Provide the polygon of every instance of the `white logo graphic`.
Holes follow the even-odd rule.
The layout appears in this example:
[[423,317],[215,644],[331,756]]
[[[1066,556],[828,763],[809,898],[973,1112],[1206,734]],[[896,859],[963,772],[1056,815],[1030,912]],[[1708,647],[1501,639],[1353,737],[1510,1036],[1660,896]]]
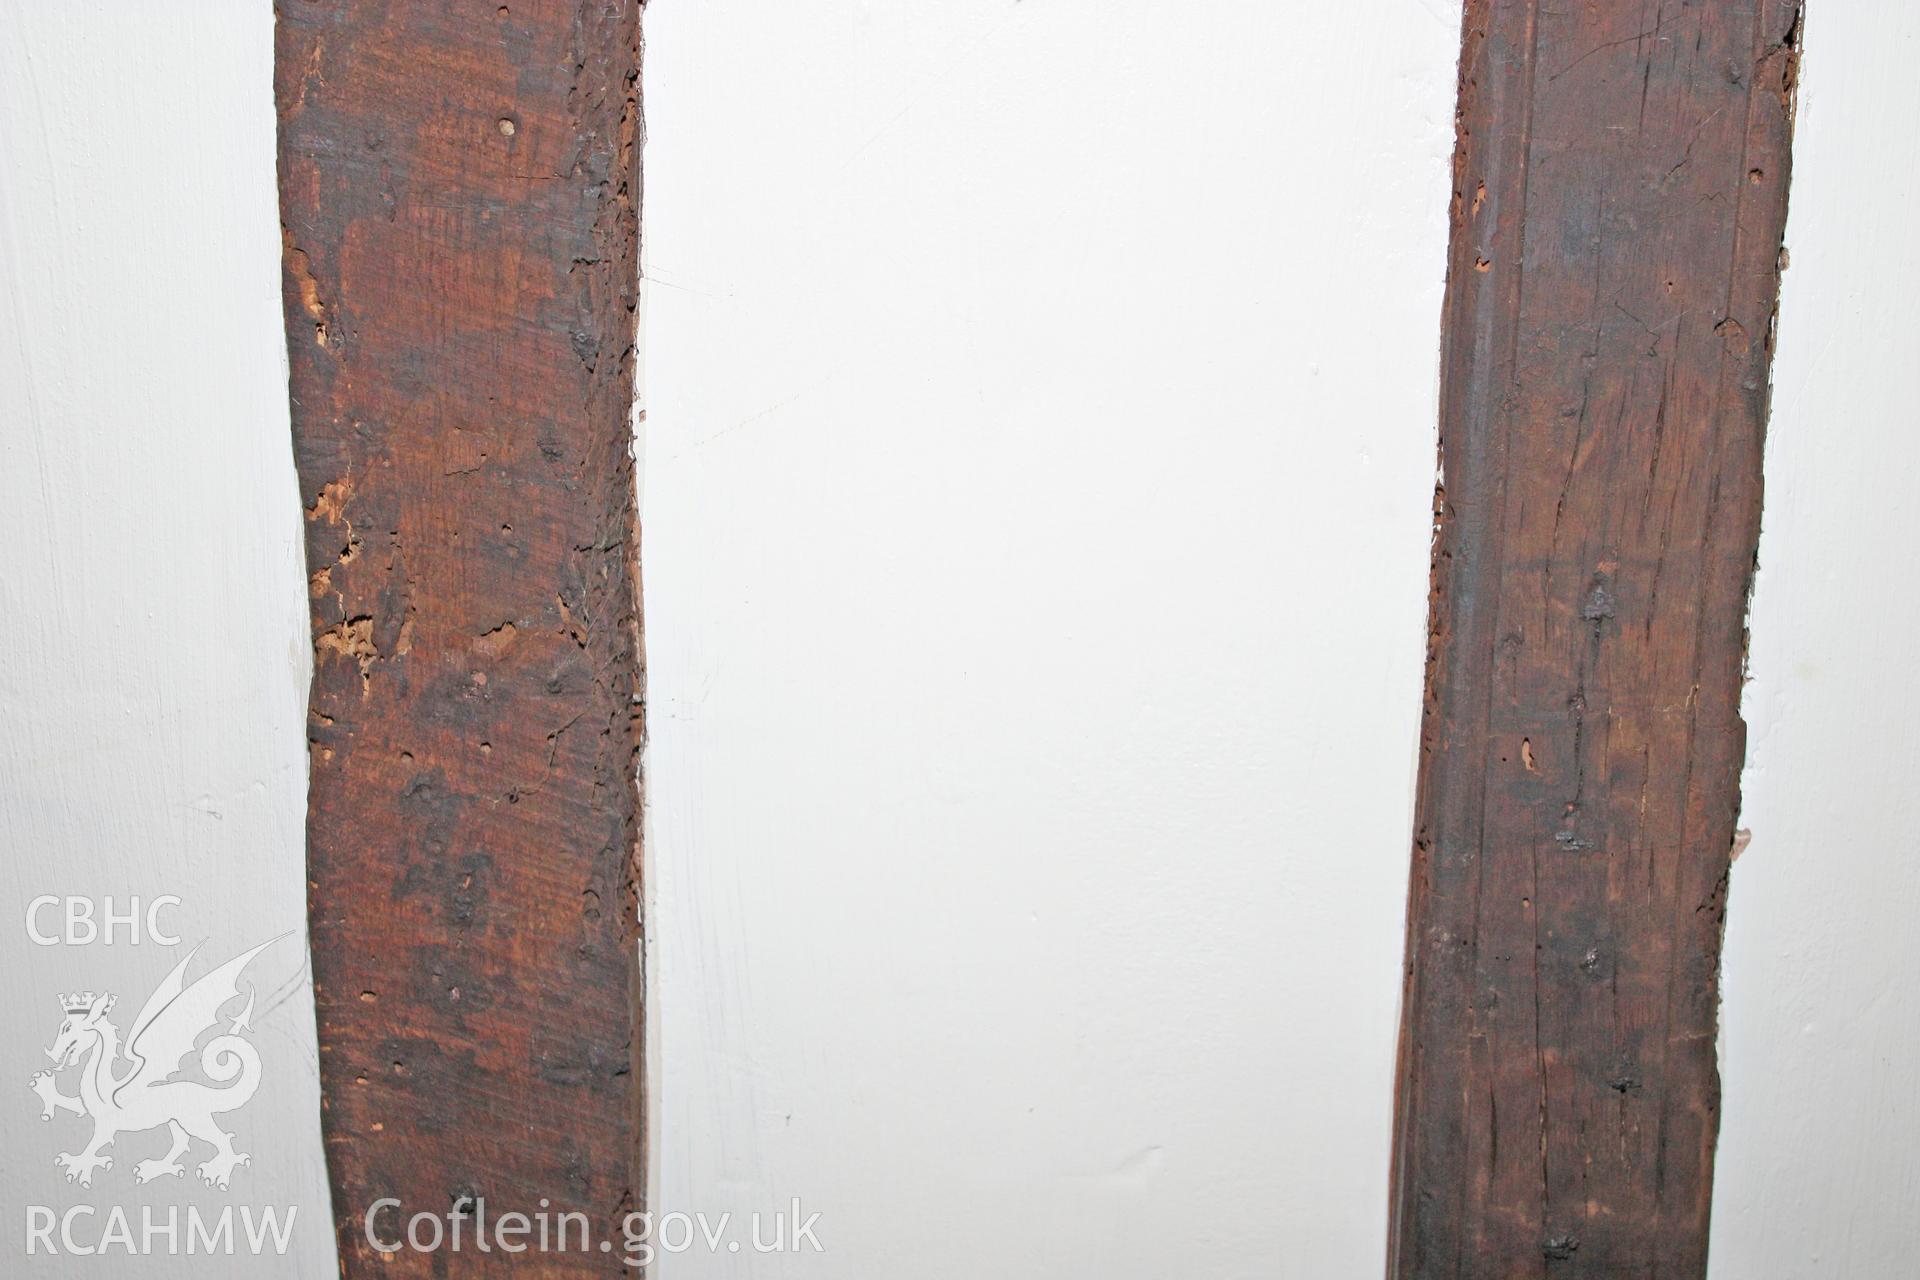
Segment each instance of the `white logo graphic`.
[[[251,1163],[213,1119],[216,1113],[233,1112],[251,1099],[262,1077],[259,1055],[241,1034],[251,1029],[255,993],[249,984],[245,1008],[201,1049],[197,1059],[203,1074],[222,1088],[178,1076],[201,1037],[219,1026],[221,1008],[240,995],[238,978],[248,963],[277,938],[245,952],[186,986],[183,976],[197,949],[176,965],[145,1002],[122,1048],[118,1027],[106,1017],[116,1004],[114,995],[88,992],[62,998],[64,1021],[47,1055],[56,1066],[36,1074],[29,1085],[43,1103],[43,1121],[59,1110],[92,1118],[93,1137],[81,1153],[56,1156],[68,1182],[90,1187],[95,1170],[113,1168],[113,1158],[101,1154],[119,1135],[168,1126],[172,1143],[162,1158],[141,1160],[133,1168],[138,1183],[185,1173],[181,1161],[194,1138],[213,1146],[213,1155],[196,1169],[200,1180],[225,1191],[235,1166]],[[61,1094],[54,1075],[79,1064],[78,1096]]]

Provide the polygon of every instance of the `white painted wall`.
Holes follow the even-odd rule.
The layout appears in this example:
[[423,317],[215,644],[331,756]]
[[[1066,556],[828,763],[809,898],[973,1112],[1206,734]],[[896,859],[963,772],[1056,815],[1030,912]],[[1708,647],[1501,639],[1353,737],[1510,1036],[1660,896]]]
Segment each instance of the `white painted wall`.
[[[304,964],[304,711],[309,653],[280,313],[269,5],[252,0],[135,3],[0,2],[0,579],[0,1018],[0,1272],[10,1276],[335,1277],[319,1136],[312,1004]],[[185,1177],[135,1189],[130,1166],[165,1152],[166,1131],[120,1138],[114,1166],[85,1191],[62,1182],[53,1155],[82,1148],[91,1126],[66,1113],[47,1124],[26,1084],[60,1026],[59,993],[88,988],[118,992],[123,1032],[154,985],[196,941],[213,964],[290,929],[248,972],[260,987],[254,1034],[265,1074],[253,1102],[225,1119],[252,1160],[223,1195]],[[82,1241],[101,1239],[111,1208],[122,1205],[139,1231],[141,1205],[297,1207],[288,1257],[26,1257],[25,1206],[97,1209],[75,1223]],[[27,937],[26,905],[39,894],[151,899],[170,892],[184,900],[159,918],[180,945],[130,944],[37,946]]]
[[1383,1263],[1392,1065],[1422,654],[1458,8],[1396,0],[1325,6],[1129,0],[657,0],[648,8],[646,572],[661,1209],[749,1212],[801,1200],[821,1213],[826,1256],[680,1255],[662,1275],[892,1277],[1367,1276]]
[[1722,1018],[1724,1105],[1716,1184],[1712,1273],[1727,1280],[1910,1277],[1915,1271],[1911,1235],[1920,1198],[1920,953],[1913,944],[1920,913],[1912,802],[1920,756],[1920,673],[1911,650],[1920,630],[1920,599],[1910,587],[1920,550],[1920,429],[1913,388],[1920,327],[1911,297],[1920,275],[1914,211],[1920,204],[1920,86],[1911,69],[1920,48],[1920,11],[1892,0],[1809,4],[1779,333],[1760,563],[1750,622],[1749,746],[1743,822],[1754,834],[1731,879]]

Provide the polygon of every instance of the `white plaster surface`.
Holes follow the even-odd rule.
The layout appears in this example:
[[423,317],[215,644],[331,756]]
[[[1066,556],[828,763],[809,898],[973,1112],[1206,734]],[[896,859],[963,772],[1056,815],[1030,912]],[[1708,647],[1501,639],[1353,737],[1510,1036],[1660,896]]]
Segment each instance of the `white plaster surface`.
[[[4,0],[0,12],[0,780],[0,1276],[336,1277],[320,1143],[313,1017],[304,946],[305,702],[309,663],[299,507],[291,455],[280,308],[270,6],[250,0],[140,3]],[[264,1063],[258,1094],[222,1120],[251,1159],[224,1193],[200,1186],[193,1171],[136,1188],[131,1166],[166,1150],[166,1130],[122,1136],[90,1189],[64,1183],[53,1156],[83,1148],[91,1126],[65,1112],[45,1123],[27,1083],[61,1025],[61,992],[114,990],[123,1033],[158,980],[196,943],[205,942],[191,975],[286,931],[247,971],[258,992],[253,1040]],[[72,1223],[81,1246],[99,1245],[118,1206],[142,1240],[144,1206],[160,1216],[189,1207],[295,1210],[289,1253],[227,1256],[149,1256],[26,1256],[28,1206],[95,1209]],[[27,904],[40,895],[113,898],[116,912],[169,893],[182,899],[158,919],[180,944],[132,943],[122,924],[111,944],[37,946],[27,934]],[[44,932],[62,913],[40,913]]]
[[654,0],[647,15],[645,566],[652,733],[650,765],[659,1209],[745,1214],[801,1202],[820,1213],[825,1255],[668,1257],[664,1276],[977,1277],[1365,1277],[1382,1266],[1397,995],[1421,673],[1458,9],[1396,0],[1327,6],[1127,0]]

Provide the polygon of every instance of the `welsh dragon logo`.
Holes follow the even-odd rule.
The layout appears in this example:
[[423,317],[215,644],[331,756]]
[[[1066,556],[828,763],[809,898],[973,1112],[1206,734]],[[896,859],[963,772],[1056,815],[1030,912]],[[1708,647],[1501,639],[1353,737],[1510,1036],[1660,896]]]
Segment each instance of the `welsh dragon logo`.
[[[68,1182],[90,1187],[95,1170],[113,1168],[113,1158],[102,1153],[121,1135],[167,1126],[172,1144],[162,1157],[138,1161],[132,1172],[139,1183],[185,1174],[181,1160],[195,1139],[211,1145],[214,1153],[197,1167],[198,1178],[211,1186],[227,1190],[234,1168],[251,1162],[213,1118],[241,1107],[255,1094],[262,1073],[258,1053],[242,1035],[251,1029],[255,993],[249,984],[245,1007],[199,1050],[199,1070],[221,1088],[178,1076],[203,1036],[219,1027],[221,1009],[240,994],[238,979],[249,962],[277,938],[245,952],[187,985],[184,974],[198,947],[174,968],[145,1002],[123,1045],[116,1025],[108,1018],[117,997],[89,992],[62,997],[63,1023],[47,1054],[55,1067],[35,1074],[29,1084],[43,1104],[43,1121],[61,1110],[93,1119],[93,1137],[81,1152],[56,1156]],[[54,1075],[79,1064],[79,1094],[61,1094]]]

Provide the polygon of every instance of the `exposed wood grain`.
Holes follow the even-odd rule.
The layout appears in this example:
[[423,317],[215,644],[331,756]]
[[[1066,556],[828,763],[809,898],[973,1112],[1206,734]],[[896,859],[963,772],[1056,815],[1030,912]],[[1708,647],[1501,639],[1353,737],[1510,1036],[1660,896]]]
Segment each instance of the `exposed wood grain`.
[[1796,0],[1658,0],[1632,5],[1469,0],[1464,22],[1441,408],[1442,486],[1437,496],[1429,663],[1410,909],[1389,1270],[1394,1277],[1696,1277],[1704,1274],[1719,1089],[1715,1053],[1719,952],[1743,747],[1744,618],[1761,508],[1761,452],[1785,209],[1799,17]]
[[[485,3],[280,0],[277,57],[286,314],[297,465],[306,502],[315,668],[311,707],[310,902],[326,1140],[341,1251],[348,1275],[446,1273],[446,1256],[378,1259],[361,1234],[362,1214],[380,1196],[441,1215],[463,1197],[483,1197],[490,1213],[584,1210],[602,1234],[642,1200],[636,755],[642,737],[631,434],[638,208],[638,4],[628,0],[489,0]],[[541,1275],[617,1271],[601,1253],[542,1256]],[[508,1261],[466,1254],[450,1264],[459,1275]]]

